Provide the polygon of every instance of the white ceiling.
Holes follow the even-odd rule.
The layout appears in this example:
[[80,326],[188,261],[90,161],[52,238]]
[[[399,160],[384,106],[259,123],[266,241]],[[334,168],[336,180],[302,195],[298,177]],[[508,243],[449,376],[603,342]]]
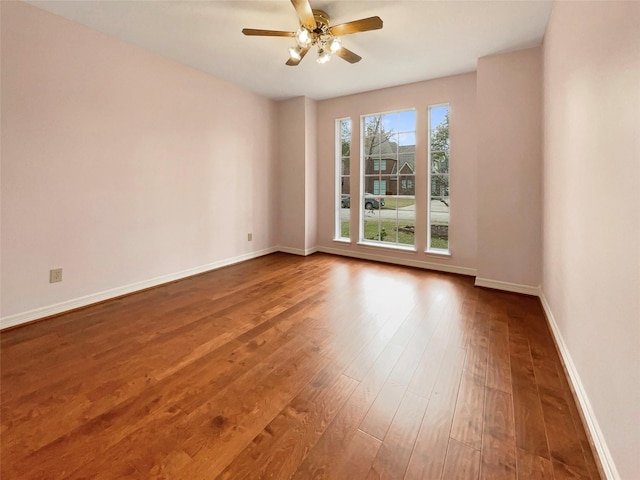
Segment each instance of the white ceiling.
[[274,99],[306,96],[317,100],[476,70],[477,57],[540,45],[545,31],[552,5],[552,0],[518,1],[451,0],[427,1],[370,0],[365,1],[311,0],[311,7],[329,12],[332,25],[377,15],[385,22],[382,30],[363,32],[343,37],[343,45],[364,58],[353,66],[337,57],[323,65],[317,64],[313,50],[297,67],[286,67],[287,48],[294,43],[293,39],[280,37],[246,37],[241,32],[243,27],[293,31],[300,24],[289,0],[242,1],[238,0],[175,0],[169,1],[147,0],[30,0],[29,3],[54,13]]

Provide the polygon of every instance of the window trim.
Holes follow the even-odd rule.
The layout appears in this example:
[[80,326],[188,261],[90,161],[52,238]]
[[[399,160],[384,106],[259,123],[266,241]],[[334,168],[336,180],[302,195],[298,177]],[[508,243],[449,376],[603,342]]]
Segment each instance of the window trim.
[[[349,139],[350,149],[349,160],[350,158],[349,179],[349,183],[351,183],[351,162],[352,156],[351,152],[353,133],[353,122],[351,117],[343,117],[335,120],[334,132],[335,136],[334,149],[335,164],[334,187],[335,192],[334,197],[334,236],[333,240],[337,242],[348,243],[352,243],[351,214],[349,217],[349,237],[342,236],[341,202],[342,200],[342,179],[344,176],[342,173],[342,135],[341,126],[343,121],[349,121],[350,125],[350,134]],[[351,193],[351,186],[349,190]]]
[[[452,252],[451,243],[451,236],[448,234],[448,249],[431,248],[431,216],[432,180],[431,137],[431,108],[448,107],[449,118],[451,118],[451,105],[448,101],[443,103],[431,104],[427,105],[427,162],[427,197],[426,234],[427,232],[425,253],[430,255],[450,257]],[[449,172],[447,173],[449,180],[449,217],[448,226],[450,231],[452,209],[451,208],[451,167],[449,163]],[[451,135],[449,130],[449,154],[451,158]]]
[[[357,245],[409,252],[417,252],[418,249],[415,235],[413,245],[364,239],[364,221],[365,211],[364,207],[365,181],[366,175],[364,147],[365,139],[363,122],[365,117],[381,116],[389,114],[400,113],[412,111],[415,115],[415,121],[413,133],[415,137],[416,142],[414,154],[414,161],[417,162],[418,135],[418,107],[408,107],[380,112],[366,113],[360,115],[358,128],[360,133],[359,150],[359,163],[360,169],[359,176],[358,221],[358,230]],[[414,169],[413,175],[415,184],[417,177]],[[417,202],[417,195],[410,196]],[[379,196],[385,198],[387,195],[381,194]],[[417,223],[417,217],[414,217],[414,223]],[[405,196],[396,195],[397,198]],[[405,131],[400,132],[401,133],[410,133]]]

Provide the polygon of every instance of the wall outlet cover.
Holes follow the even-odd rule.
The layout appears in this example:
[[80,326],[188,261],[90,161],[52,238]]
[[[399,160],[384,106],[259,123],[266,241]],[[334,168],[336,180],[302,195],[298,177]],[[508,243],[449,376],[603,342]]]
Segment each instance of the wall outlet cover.
[[55,269],[51,269],[50,272],[50,276],[49,281],[50,283],[54,283],[61,282],[62,280],[62,268],[59,268]]

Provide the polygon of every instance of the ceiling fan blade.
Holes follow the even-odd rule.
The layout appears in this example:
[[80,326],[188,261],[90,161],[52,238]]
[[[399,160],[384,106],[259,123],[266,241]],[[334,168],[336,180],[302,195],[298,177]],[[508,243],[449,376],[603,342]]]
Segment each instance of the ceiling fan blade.
[[308,0],[290,0],[295,9],[300,20],[301,25],[307,28],[312,31],[316,28],[316,22],[310,5]]
[[300,59],[297,59],[289,58],[286,63],[287,66],[296,66],[300,63],[311,47],[309,47],[301,50],[300,55]]
[[329,28],[330,35],[341,36],[361,32],[379,29],[383,28],[383,21],[377,16],[367,18],[341,24]]
[[296,32],[291,32],[270,30],[256,29],[244,28],[242,31],[243,34],[250,36],[266,36],[289,37],[294,37]]
[[337,51],[335,52],[335,56],[336,55],[343,59],[352,64],[360,61],[361,57],[353,52],[343,47],[342,47]]

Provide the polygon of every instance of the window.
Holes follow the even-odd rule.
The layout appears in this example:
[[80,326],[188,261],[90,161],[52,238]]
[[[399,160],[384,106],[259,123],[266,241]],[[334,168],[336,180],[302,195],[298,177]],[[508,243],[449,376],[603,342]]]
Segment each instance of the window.
[[386,160],[382,159],[383,160],[377,159],[373,159],[374,164],[374,168],[373,166],[374,171],[379,171],[383,172],[386,171]]
[[360,242],[391,247],[408,248],[415,247],[415,154],[416,136],[415,131],[416,115],[413,109],[409,110],[361,116],[361,185],[362,207],[360,215]]
[[405,177],[401,178],[401,187],[400,187],[402,191],[410,190],[414,189],[414,182],[413,178],[403,178]]
[[427,230],[427,250],[436,253],[449,253],[449,219],[450,213],[449,200],[450,196],[449,189],[449,166],[450,158],[449,125],[449,105],[439,105],[430,107],[428,111],[429,127],[428,171],[429,179],[429,200]]
[[384,195],[386,191],[386,180],[380,180],[374,179],[373,182],[373,194],[378,195]]
[[335,239],[340,240],[350,240],[350,164],[351,142],[351,119],[336,120],[336,189]]

